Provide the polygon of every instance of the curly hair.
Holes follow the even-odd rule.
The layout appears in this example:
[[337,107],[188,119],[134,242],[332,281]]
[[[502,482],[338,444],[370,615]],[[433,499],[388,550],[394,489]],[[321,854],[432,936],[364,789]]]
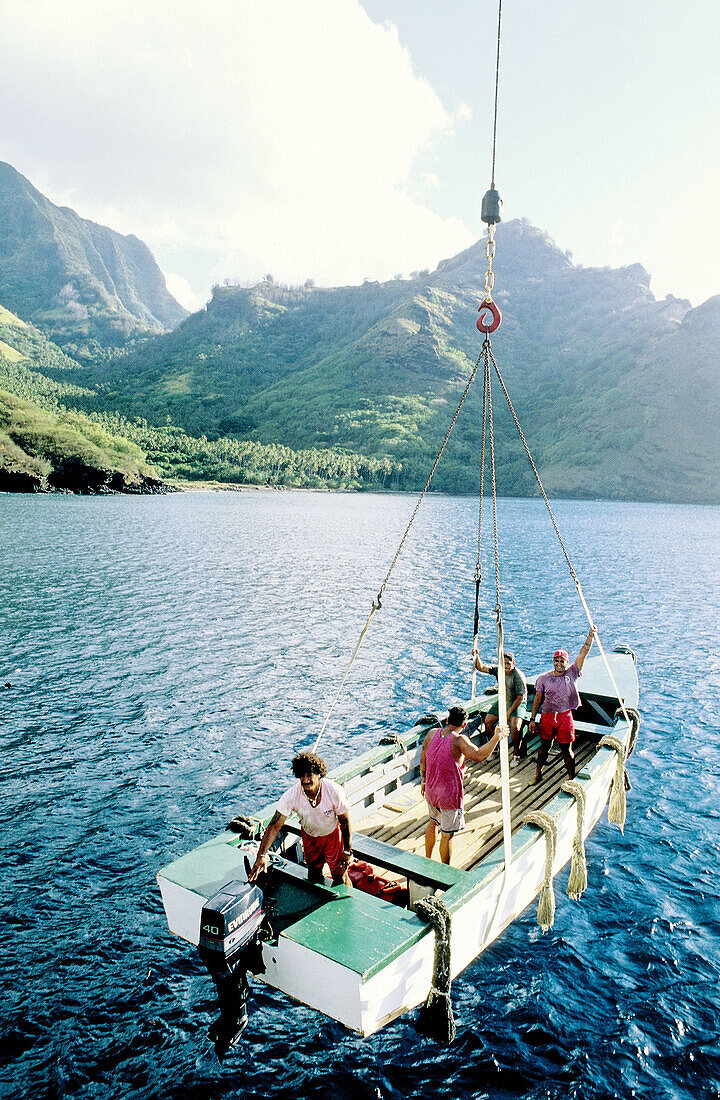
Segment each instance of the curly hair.
[[326,776],[328,770],[326,762],[317,754],[307,751],[302,751],[295,756],[292,761],[292,769],[293,775],[297,778],[314,773],[322,777]]

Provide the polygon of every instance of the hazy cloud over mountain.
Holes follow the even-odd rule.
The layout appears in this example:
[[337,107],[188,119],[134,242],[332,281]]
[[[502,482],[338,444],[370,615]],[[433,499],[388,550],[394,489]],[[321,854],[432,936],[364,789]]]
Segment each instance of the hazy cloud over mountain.
[[374,25],[356,0],[250,2],[175,0],[113,4],[91,0],[70,0],[61,7],[46,0],[4,5],[3,29],[6,51],[0,71],[0,92],[14,110],[3,119],[4,157],[32,179],[51,199],[123,232],[134,232],[151,245],[177,294],[183,291],[174,273],[183,274],[200,294],[211,282],[230,276],[253,280],[271,269],[277,278],[335,283],[382,277],[431,263],[470,243],[470,233],[458,219],[440,217],[408,197],[415,156],[463,122],[450,116],[429,84],[416,76],[393,28]]

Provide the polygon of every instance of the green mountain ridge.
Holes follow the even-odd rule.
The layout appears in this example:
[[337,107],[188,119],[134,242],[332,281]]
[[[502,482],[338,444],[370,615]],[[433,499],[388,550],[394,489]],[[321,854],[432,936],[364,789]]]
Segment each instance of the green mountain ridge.
[[[0,189],[9,187],[12,201],[0,209],[0,298],[44,332],[0,323],[0,388],[62,415],[68,411],[133,442],[164,475],[273,483],[414,489],[421,488],[483,343],[475,325],[487,265],[484,240],[408,280],[334,288],[281,286],[269,278],[253,287],[217,286],[207,307],[187,317],[172,299],[168,313],[154,295],[161,273],[124,281],[97,267],[93,242],[111,240],[128,273],[137,242],[85,222],[72,212],[54,207],[8,166],[0,166]],[[720,502],[720,296],[694,309],[682,299],[654,300],[647,271],[638,264],[617,270],[580,267],[543,232],[518,219],[496,228],[495,297],[505,316],[492,347],[549,494],[564,496],[707,502]],[[471,389],[432,485],[449,492],[476,492],[480,485],[481,381]],[[538,492],[496,379],[494,385],[499,489],[514,496]],[[60,294],[70,271],[73,294]]]
[[[139,399],[148,419],[159,424],[166,417],[191,434],[224,435],[267,443],[279,440],[295,448],[337,448],[388,460],[401,472],[393,477],[398,488],[419,488],[448,426],[460,392],[481,351],[482,339],[476,328],[478,304],[484,299],[485,247],[482,241],[417,278],[343,288],[283,287],[268,280],[252,288],[216,287],[210,302],[171,333],[154,338],[97,375],[103,402],[129,415]],[[717,430],[719,340],[715,298],[693,311],[689,302],[671,297],[656,302],[649,288],[650,276],[639,264],[618,270],[577,267],[545,234],[520,220],[497,227],[496,298],[504,313],[503,324],[493,338],[493,349],[548,490],[555,495],[641,499],[714,501],[719,499],[720,449]],[[472,387],[434,484],[437,489],[472,493],[479,488],[481,384]],[[499,484],[505,494],[536,492],[533,476],[496,385],[495,407],[501,429],[498,446]],[[696,425],[703,419],[713,440],[698,447]]]
[[95,390],[82,382],[88,372],[35,328],[0,306],[0,491],[68,491],[86,493],[157,493],[168,489],[156,475],[194,481],[215,480],[238,484],[325,488],[384,487],[393,472],[390,462],[328,450],[296,451],[286,446],[228,439],[193,438],[172,425],[153,426],[140,416],[129,421],[114,411],[81,411],[79,406],[102,405]]
[[133,338],[174,328],[188,313],[166,289],[164,277],[147,246],[133,235],[124,236],[81,217],[70,208],[55,206],[10,165],[0,161],[0,302],[23,319],[37,324],[69,353],[88,360],[105,357],[108,350],[125,351]]

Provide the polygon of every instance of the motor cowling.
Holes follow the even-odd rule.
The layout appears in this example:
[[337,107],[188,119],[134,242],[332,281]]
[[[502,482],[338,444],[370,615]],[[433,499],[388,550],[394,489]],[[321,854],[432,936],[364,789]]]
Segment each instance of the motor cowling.
[[261,929],[266,918],[263,906],[263,892],[258,886],[239,881],[232,881],[210,898],[202,909],[198,950],[201,959],[209,971],[217,990],[220,1016],[210,1029],[209,1036],[214,1043],[217,1056],[222,1061],[228,1050],[238,1041],[248,1023],[247,1001],[250,991],[248,972],[259,973],[263,972]]
[[220,965],[231,960],[234,955],[248,945],[264,921],[263,892],[258,886],[240,881],[231,881],[208,900],[202,910],[200,924],[199,952],[205,963]]

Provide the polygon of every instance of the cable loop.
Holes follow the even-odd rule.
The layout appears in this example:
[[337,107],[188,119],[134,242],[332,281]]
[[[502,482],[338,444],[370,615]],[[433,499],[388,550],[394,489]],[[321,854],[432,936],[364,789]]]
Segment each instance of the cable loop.
[[[484,356],[485,362],[483,376],[483,394],[482,417],[481,449],[480,490],[478,517],[478,533],[477,556],[475,577],[476,583],[482,580],[481,562],[482,511],[484,485],[486,430],[487,384],[489,372],[489,363],[486,355]],[[481,358],[485,350],[485,345],[490,343],[487,334],[481,354]]]
[[486,338],[483,344],[482,353],[485,359],[485,375],[487,383],[487,412],[490,446],[490,460],[492,495],[494,555],[496,602],[496,612],[500,621],[502,607],[500,597],[499,552],[499,543],[497,517],[497,498],[494,423],[493,415],[491,377],[489,365],[490,360],[495,363],[492,353],[490,340]]

